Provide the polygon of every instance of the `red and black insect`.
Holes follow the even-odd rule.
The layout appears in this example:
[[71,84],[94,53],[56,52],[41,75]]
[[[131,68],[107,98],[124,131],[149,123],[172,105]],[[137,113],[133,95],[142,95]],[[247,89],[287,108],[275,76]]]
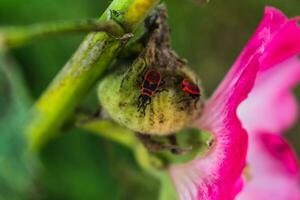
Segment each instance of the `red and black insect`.
[[[195,107],[196,105],[199,100],[201,95],[199,86],[197,84],[193,83],[189,80],[187,79],[183,79],[181,83],[181,87],[182,91],[188,94],[190,98],[195,100]],[[186,100],[191,100],[189,99],[183,99]]]
[[138,111],[142,111],[143,115],[145,115],[145,110],[148,104],[149,105],[151,103],[151,99],[159,90],[158,91],[159,87],[163,84],[162,79],[160,71],[154,69],[150,69],[145,73],[141,87],[141,93],[138,99]]

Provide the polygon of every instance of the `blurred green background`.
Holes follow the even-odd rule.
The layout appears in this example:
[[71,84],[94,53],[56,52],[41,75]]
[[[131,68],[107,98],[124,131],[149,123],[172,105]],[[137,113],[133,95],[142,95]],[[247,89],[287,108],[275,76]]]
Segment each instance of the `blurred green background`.
[[[15,177],[17,183],[2,184],[0,179],[0,199],[55,199],[59,200],[116,199],[157,199],[159,185],[157,181],[140,171],[131,154],[128,150],[118,145],[76,129],[71,129],[51,142],[42,153],[41,158],[44,168],[34,180],[34,186],[24,195],[21,187],[27,184],[28,171],[20,166],[23,158],[19,157],[16,161],[9,161],[18,154],[13,153],[8,156],[0,157],[0,175]],[[251,0],[245,1],[229,0],[225,1],[214,0],[203,6],[199,6],[192,0],[167,0],[173,48],[177,51],[180,56],[187,58],[190,64],[199,74],[208,95],[210,95],[229,68],[259,23],[266,5],[271,5],[281,9],[288,17],[300,15],[300,0]],[[24,47],[12,50],[11,54],[16,59],[17,68],[24,79],[19,85],[26,87],[29,94],[17,94],[11,97],[5,97],[10,90],[10,86],[0,88],[0,126],[0,154],[7,151],[5,144],[15,144],[9,148],[13,151],[22,146],[22,142],[7,138],[4,133],[12,132],[19,134],[18,129],[13,128],[24,119],[24,111],[30,105],[30,101],[38,97],[76,49],[84,35],[77,34],[52,37],[35,41]],[[108,0],[0,0],[0,25],[24,25],[39,22],[93,18],[97,18],[111,1]],[[300,153],[300,124],[291,130],[287,136]],[[93,90],[85,100],[83,106],[96,109],[97,103],[96,94]],[[0,84],[7,82],[0,74]],[[15,191],[15,184],[21,189]],[[299,88],[295,93],[300,94]],[[14,164],[5,165],[6,162]],[[9,107],[8,111],[3,108]],[[6,101],[5,98],[12,98]]]

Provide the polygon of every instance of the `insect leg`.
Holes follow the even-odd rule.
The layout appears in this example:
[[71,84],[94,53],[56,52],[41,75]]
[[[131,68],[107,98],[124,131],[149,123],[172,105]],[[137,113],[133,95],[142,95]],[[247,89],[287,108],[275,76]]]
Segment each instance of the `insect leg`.
[[181,103],[187,101],[193,100],[194,99],[189,97],[187,98],[183,98],[176,103]]
[[160,85],[159,83],[159,87],[163,87],[161,86],[165,85],[165,80],[162,79]]
[[145,111],[148,105],[151,104],[151,98],[150,97],[148,98],[147,99],[144,103],[143,101],[142,115],[145,116]]
[[193,98],[195,99],[194,104],[195,109],[197,109],[197,104],[200,98],[199,97],[195,97],[197,98]]
[[138,111],[137,109],[138,113],[141,109],[143,104],[143,97],[141,94],[138,99],[138,106],[137,104]]

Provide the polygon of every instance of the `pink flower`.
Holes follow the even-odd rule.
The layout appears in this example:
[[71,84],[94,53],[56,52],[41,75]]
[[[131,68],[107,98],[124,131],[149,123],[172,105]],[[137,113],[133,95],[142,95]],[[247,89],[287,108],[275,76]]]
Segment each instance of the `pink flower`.
[[[262,68],[258,73],[254,87],[246,100],[238,107],[238,115],[249,135],[249,151],[247,157],[247,161],[249,165],[249,177],[242,192],[237,196],[237,200],[300,200],[300,189],[299,168],[296,155],[284,138],[280,135],[295,122],[298,108],[296,101],[290,90],[294,86],[300,81],[300,59],[295,53],[299,53],[300,41],[300,31],[297,25],[297,19],[288,20],[281,12],[269,8],[267,11],[280,20],[277,21],[278,27],[281,27],[281,33],[283,29],[286,33],[279,37],[280,40],[274,42],[275,46],[279,43],[284,44],[281,49],[273,50],[274,46],[271,46],[272,50],[270,55],[270,64],[266,68]],[[278,64],[271,63],[271,61],[283,55],[282,51],[287,51],[291,51],[283,61]]]
[[[300,61],[297,55],[300,51],[300,30],[297,24],[297,18],[288,19],[278,10],[268,7],[258,28],[220,85],[212,96],[207,102],[203,114],[197,124],[200,129],[211,132],[215,138],[215,142],[211,150],[203,157],[197,158],[187,163],[170,166],[169,170],[181,200],[231,200],[244,188],[238,198],[240,200],[249,199],[254,200],[269,199],[294,200],[299,195],[298,178],[298,166],[293,152],[279,134],[293,123],[296,115],[296,103],[289,90],[300,78]],[[246,180],[242,178],[242,173],[246,163],[246,155],[249,167],[250,179]],[[247,154],[248,134],[250,139],[248,156]],[[285,189],[291,196],[282,195]],[[275,193],[282,196],[271,196]],[[239,106],[239,116],[236,115]],[[276,181],[275,186],[270,185]],[[249,96],[248,100],[244,101]]]

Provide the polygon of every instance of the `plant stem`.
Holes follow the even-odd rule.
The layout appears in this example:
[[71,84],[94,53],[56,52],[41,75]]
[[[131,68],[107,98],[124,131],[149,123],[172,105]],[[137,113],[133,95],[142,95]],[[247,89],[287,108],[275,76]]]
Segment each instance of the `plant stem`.
[[138,139],[135,135],[133,131],[119,125],[112,121],[103,119],[93,119],[83,115],[79,116],[78,114],[76,121],[77,121],[76,126],[84,130],[86,130],[99,136],[123,145],[128,148],[132,151],[139,166],[146,172],[159,180],[160,180],[161,186],[160,196],[159,198],[160,200],[171,199],[178,199],[177,194],[168,173],[167,169],[162,169],[162,161],[157,157],[151,154]]
[[[37,151],[50,139],[56,136],[61,127],[70,116],[74,109],[85,96],[89,90],[95,83],[97,79],[113,60],[126,41],[116,39],[110,36],[106,33],[101,32],[99,33],[92,33],[88,35],[70,60],[66,64],[55,78],[47,89],[37,101],[33,107],[31,116],[25,131],[28,136],[29,144],[32,150]],[[124,30],[129,33],[134,32],[154,6],[158,4],[159,0],[114,0],[108,8],[100,18],[99,22],[105,22],[109,20],[111,11],[117,11],[121,13],[120,17],[117,21]]]
[[95,19],[88,19],[90,20],[73,21],[69,21],[46,23],[36,24],[28,26],[20,27],[0,27],[0,38],[3,46],[9,48],[18,47],[37,38],[60,34],[72,33],[81,32],[89,32],[93,31],[97,32],[102,31],[107,33],[113,36],[118,37],[122,36],[124,34],[123,30],[118,23],[112,20],[101,22]]
[[157,178],[160,178],[161,171],[158,170],[154,167],[161,168],[162,164],[160,159],[152,155],[148,151],[136,136],[134,132],[110,120],[101,119],[97,118],[93,119],[87,116],[81,115],[80,117],[78,114],[76,121],[76,126],[84,130],[86,130],[99,136],[109,140],[113,141],[122,145],[128,148],[133,152],[137,162],[142,169]]

